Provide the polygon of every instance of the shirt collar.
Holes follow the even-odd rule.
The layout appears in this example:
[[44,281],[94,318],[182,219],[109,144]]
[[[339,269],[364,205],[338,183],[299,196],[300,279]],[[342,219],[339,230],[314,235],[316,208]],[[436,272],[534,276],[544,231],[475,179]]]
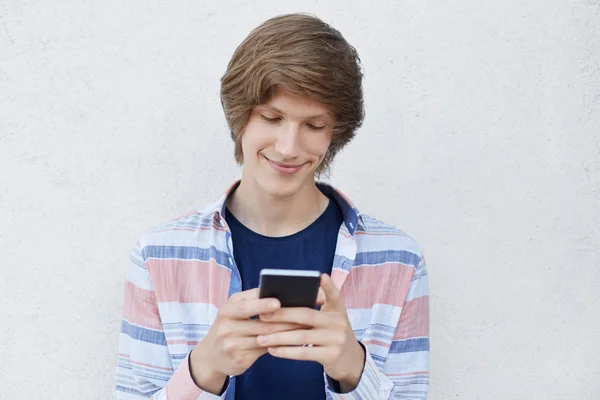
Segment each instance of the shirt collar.
[[353,237],[359,226],[364,230],[368,230],[368,227],[362,214],[350,199],[339,190],[328,184],[321,182],[317,182],[317,187],[326,195],[333,199],[339,206],[343,214],[346,228]]
[[[360,225],[363,230],[368,230],[368,227],[363,216],[358,209],[349,198],[345,196],[342,192],[330,185],[322,182],[317,182],[317,187],[326,195],[336,201],[341,210],[344,217],[344,223],[349,233],[353,236]],[[214,219],[222,225],[221,221],[225,219],[226,206],[228,198],[239,185],[241,181],[237,180],[213,203],[208,205],[205,209],[201,210],[201,214],[206,216],[212,214]]]

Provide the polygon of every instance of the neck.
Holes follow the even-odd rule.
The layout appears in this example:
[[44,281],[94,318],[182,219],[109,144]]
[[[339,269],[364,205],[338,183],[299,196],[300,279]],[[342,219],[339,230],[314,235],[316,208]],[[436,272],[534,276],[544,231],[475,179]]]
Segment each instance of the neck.
[[291,235],[307,227],[323,213],[329,203],[329,199],[319,190],[314,182],[310,185],[305,185],[297,192],[292,195],[283,197],[271,195],[255,187],[247,180],[242,179],[241,183],[228,200],[227,206],[236,218],[249,229],[265,236],[278,237]]

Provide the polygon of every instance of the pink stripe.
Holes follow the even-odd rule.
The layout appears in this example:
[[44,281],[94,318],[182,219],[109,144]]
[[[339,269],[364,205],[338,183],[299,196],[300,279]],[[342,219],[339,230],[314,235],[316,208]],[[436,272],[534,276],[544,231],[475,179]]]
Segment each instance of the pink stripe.
[[390,348],[391,344],[375,340],[364,340],[366,341],[362,341],[362,342],[365,346],[371,344],[380,346],[386,348]]
[[157,229],[152,231],[151,234],[168,232],[173,231],[188,231],[192,232],[205,231],[217,230],[218,231],[225,231],[225,229],[213,223],[211,227],[201,227],[193,229],[191,228],[178,228],[176,227],[163,229],[161,230]]
[[338,235],[340,235],[348,239],[352,238],[352,235],[348,234],[345,233],[340,230],[338,233]]
[[398,328],[394,336],[393,340],[402,340],[417,337],[429,337],[429,296],[423,296],[414,299],[404,304],[402,311]]
[[130,359],[130,362],[134,364],[142,366],[160,370],[169,371],[173,371],[173,368],[161,367],[149,364],[143,363],[137,361],[131,360],[129,355],[121,353],[118,353],[118,357],[119,356]]
[[167,340],[167,344],[171,345],[182,344],[187,344],[187,341],[184,339],[180,339],[176,340]]
[[388,373],[385,375],[392,376],[401,376],[420,375],[429,375],[429,372],[427,371],[415,371],[417,372],[401,373]]
[[405,265],[400,263],[387,263],[378,265],[360,267],[351,269],[342,287],[341,292],[345,302],[346,308],[350,309],[357,308],[371,308],[375,304],[385,304],[402,307],[412,277],[414,273],[414,267]]
[[192,346],[198,345],[199,341],[188,341],[184,339],[180,339],[178,340],[169,340],[166,342],[170,345],[181,344],[186,344]]
[[123,314],[123,318],[132,323],[144,327],[158,330],[162,330],[162,326],[156,304],[156,300],[152,291],[148,291],[140,288],[129,282],[126,282],[124,298]]
[[158,302],[203,303],[210,303],[219,308],[227,300],[230,283],[231,271],[219,265],[213,260],[206,262],[196,260],[162,259],[148,259],[146,265],[153,279],[155,293]]

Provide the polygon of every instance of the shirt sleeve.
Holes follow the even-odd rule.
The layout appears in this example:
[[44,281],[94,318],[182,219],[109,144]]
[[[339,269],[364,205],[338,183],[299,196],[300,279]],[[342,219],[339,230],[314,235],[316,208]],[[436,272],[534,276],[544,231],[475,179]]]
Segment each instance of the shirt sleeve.
[[193,381],[189,366],[188,355],[177,363],[170,356],[159,313],[151,278],[142,256],[139,240],[131,253],[127,270],[118,350],[115,393],[116,399],[129,400],[149,399],[154,400],[207,400],[224,399],[227,392],[227,387],[220,396],[202,391]]
[[327,399],[353,399],[376,400],[398,399],[423,400],[427,398],[429,383],[429,288],[428,277],[425,259],[421,254],[418,265],[412,277],[388,354],[383,363],[376,363],[367,344],[365,355],[365,363],[362,375],[357,386],[353,391],[346,393],[338,393],[333,385],[328,380],[327,391]]

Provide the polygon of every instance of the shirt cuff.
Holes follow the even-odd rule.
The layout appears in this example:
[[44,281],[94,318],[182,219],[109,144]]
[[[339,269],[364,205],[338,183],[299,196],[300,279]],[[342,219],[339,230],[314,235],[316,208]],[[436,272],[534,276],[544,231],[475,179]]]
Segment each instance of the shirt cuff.
[[179,367],[171,377],[166,386],[166,395],[168,400],[210,400],[225,399],[225,397],[229,383],[229,379],[228,377],[225,383],[221,395],[217,395],[204,391],[197,386],[193,380],[190,369],[189,362],[190,353],[181,363]]
[[328,391],[332,394],[335,399],[377,399],[381,397],[381,393],[389,393],[393,387],[393,383],[384,375],[384,380],[382,377],[383,373],[379,370],[370,354],[366,349],[364,345],[359,340],[359,343],[365,351],[365,363],[358,385],[353,391],[345,393],[340,393],[339,382],[334,381],[327,376],[328,387]]

